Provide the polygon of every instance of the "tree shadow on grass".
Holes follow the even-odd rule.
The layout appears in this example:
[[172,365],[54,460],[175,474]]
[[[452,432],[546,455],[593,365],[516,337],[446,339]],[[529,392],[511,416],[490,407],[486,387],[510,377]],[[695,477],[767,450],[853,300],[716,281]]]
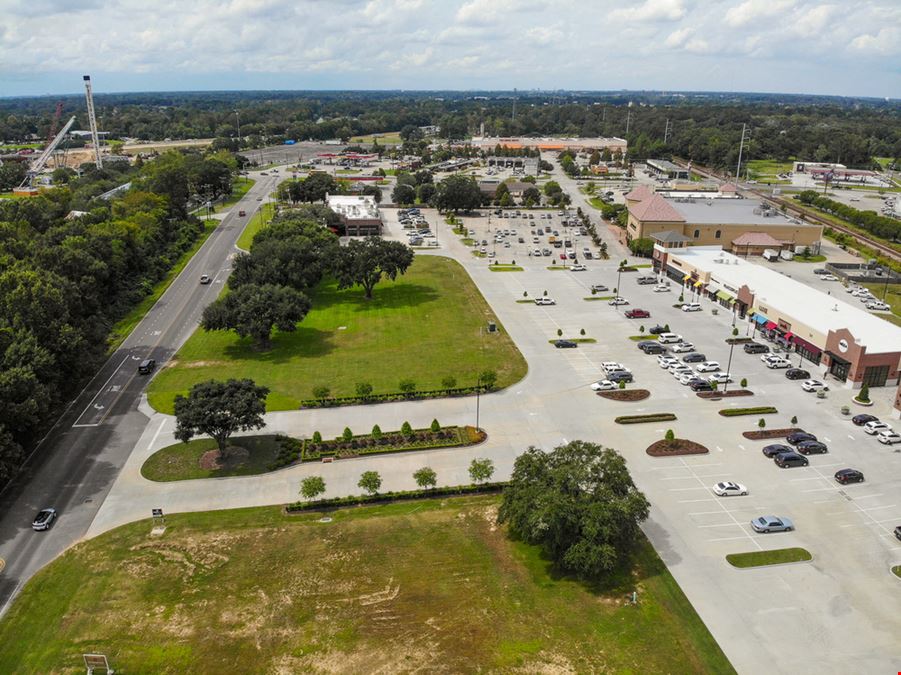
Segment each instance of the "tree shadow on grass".
[[377,285],[373,291],[373,298],[368,301],[365,297],[365,292],[359,287],[338,291],[333,286],[313,295],[313,308],[320,310],[326,310],[336,305],[346,305],[351,311],[360,312],[388,309],[408,308],[439,300],[440,295],[437,290],[429,286],[415,283],[407,283],[402,281],[394,282],[387,281]]
[[323,330],[300,324],[294,332],[286,332],[274,331],[270,348],[264,351],[254,348],[252,338],[243,338],[225,348],[224,353],[230,359],[275,364],[286,363],[298,357],[319,357],[329,354],[336,348],[332,339],[333,331]]

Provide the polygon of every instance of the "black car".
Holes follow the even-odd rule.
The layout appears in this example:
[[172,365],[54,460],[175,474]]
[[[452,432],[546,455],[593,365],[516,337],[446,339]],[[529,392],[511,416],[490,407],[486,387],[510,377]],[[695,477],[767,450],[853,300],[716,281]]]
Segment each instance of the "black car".
[[816,441],[817,439],[815,435],[805,432],[800,431],[789,434],[786,438],[788,443],[795,446],[802,442],[807,441]]
[[781,453],[775,456],[774,459],[775,464],[781,468],[804,467],[809,465],[809,460],[804,456],[794,452],[789,452],[787,453]]
[[901,540],[901,526],[898,526],[894,528],[893,532],[897,539]]
[[804,441],[797,444],[795,449],[800,453],[805,455],[814,454],[824,454],[828,452],[828,447],[823,443],[819,441]]
[[753,342],[745,343],[743,347],[745,353],[752,354],[768,353],[770,351],[769,346]]
[[562,348],[575,348],[578,346],[576,342],[569,340],[565,340],[562,339],[554,341],[554,346],[559,349]]
[[834,477],[837,482],[844,484],[859,482],[864,482],[864,476],[862,472],[851,468],[846,468],[840,470],[835,473]]
[[658,325],[652,327],[648,332],[653,335],[658,335],[662,333],[669,332],[667,327]]
[[785,377],[790,380],[803,380],[810,379],[810,373],[805,370],[797,368],[790,368],[785,371]]
[[789,452],[793,452],[793,449],[789,446],[781,444],[772,444],[765,446],[762,450],[763,454],[768,458],[772,458],[779,454]]
[[686,363],[694,363],[703,362],[707,360],[706,356],[702,353],[692,352],[683,357],[682,361]]
[[876,416],[869,414],[859,414],[852,417],[852,422],[857,426],[862,426],[870,422],[879,420]]
[[144,374],[149,374],[155,369],[156,365],[156,361],[153,359],[144,359],[139,365],[138,369],[139,373]]
[[657,343],[653,343],[641,349],[647,354],[650,355],[659,355],[667,352],[664,346]]
[[692,391],[696,392],[709,391],[714,391],[713,387],[711,383],[703,380],[698,379],[690,382],[689,385]]
[[607,379],[613,382],[624,382],[631,383],[633,380],[633,376],[631,372],[625,371],[614,371],[607,373]]
[[823,275],[830,274],[829,270],[828,270],[824,268],[818,268],[813,270],[814,275]]

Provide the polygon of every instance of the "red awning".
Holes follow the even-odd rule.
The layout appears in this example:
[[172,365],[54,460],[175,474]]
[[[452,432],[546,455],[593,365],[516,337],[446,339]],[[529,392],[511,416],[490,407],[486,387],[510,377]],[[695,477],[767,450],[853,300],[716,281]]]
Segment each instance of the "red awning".
[[785,339],[789,339],[792,338],[793,334],[794,333],[789,332],[785,332],[783,336]]
[[771,330],[777,328],[777,324],[775,322],[769,321],[764,325],[764,329]]

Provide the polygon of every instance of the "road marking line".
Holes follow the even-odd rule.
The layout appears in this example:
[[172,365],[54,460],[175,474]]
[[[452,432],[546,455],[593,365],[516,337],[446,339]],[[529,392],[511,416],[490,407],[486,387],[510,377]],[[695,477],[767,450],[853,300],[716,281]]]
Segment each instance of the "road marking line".
[[852,440],[855,440],[854,436],[853,436],[850,434],[848,434],[847,437]]
[[[882,520],[874,521],[875,523],[880,524],[887,522],[894,522],[898,520],[899,519],[897,516],[893,516],[893,517]],[[883,535],[886,536],[890,536],[888,535]]]
[[[839,488],[831,487],[826,487],[822,488],[817,488],[804,490],[801,492],[806,493],[822,491],[835,491]],[[825,503],[834,500],[824,500],[820,502],[814,502],[817,503]]]
[[[97,392],[80,415],[78,419],[85,415],[93,405],[95,400],[99,397],[101,393],[105,393],[106,388],[109,383],[127,361],[132,357],[126,356],[117,368],[115,368],[113,372],[104,384],[99,388]],[[115,400],[119,400],[117,396]],[[93,427],[97,425],[89,425]]]
[[890,505],[871,507],[863,509],[858,509],[864,512],[888,508],[892,508],[896,506],[896,504],[890,504]]

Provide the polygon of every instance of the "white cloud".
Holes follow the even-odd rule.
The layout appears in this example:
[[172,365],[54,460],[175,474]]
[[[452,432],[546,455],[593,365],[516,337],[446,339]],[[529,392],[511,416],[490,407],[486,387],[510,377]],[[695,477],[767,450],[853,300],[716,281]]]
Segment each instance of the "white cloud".
[[559,27],[548,27],[540,26],[529,29],[526,33],[526,38],[533,44],[546,45],[559,42],[563,37],[563,33]]
[[740,27],[759,20],[773,18],[795,5],[795,0],[746,0],[727,11],[724,19],[726,24],[733,27]]
[[875,34],[863,34],[854,38],[849,45],[852,49],[865,52],[870,52],[884,55],[888,55],[901,53],[901,29],[894,27],[887,27],[880,30]]
[[667,47],[674,48],[682,46],[690,35],[692,34],[692,30],[689,28],[681,28],[672,32],[664,41],[664,45]]
[[611,13],[611,18],[629,21],[649,22],[660,21],[674,21],[682,18],[686,12],[682,0],[646,0],[643,4],[637,7],[616,10]]
[[705,54],[712,51],[708,42],[701,38],[694,38],[685,43],[685,50],[690,53],[697,54]]

